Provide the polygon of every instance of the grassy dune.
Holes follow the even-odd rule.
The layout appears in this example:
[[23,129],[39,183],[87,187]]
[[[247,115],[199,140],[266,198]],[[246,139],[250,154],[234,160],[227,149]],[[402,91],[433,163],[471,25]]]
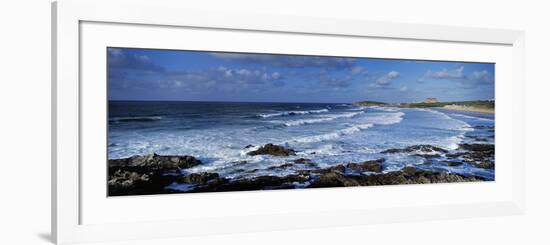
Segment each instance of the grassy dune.
[[[494,113],[495,104],[494,101],[484,100],[477,100],[475,101],[459,101],[445,102],[427,103],[423,102],[415,103],[409,103],[391,104],[392,106],[404,108],[441,108],[451,110],[468,111],[475,112],[490,113]],[[384,106],[391,105],[387,103],[374,101],[359,101],[352,104],[359,106]]]

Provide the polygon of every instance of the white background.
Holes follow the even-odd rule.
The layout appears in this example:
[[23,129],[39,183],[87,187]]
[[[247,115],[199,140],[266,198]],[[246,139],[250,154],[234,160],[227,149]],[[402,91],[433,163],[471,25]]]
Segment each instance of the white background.
[[[120,243],[112,244],[217,244],[221,243],[258,244],[294,244],[305,243],[330,244],[363,243],[405,244],[526,243],[546,244],[550,241],[547,234],[550,224],[550,159],[544,157],[548,138],[548,121],[542,113],[548,110],[548,61],[550,38],[547,24],[550,20],[544,1],[462,1],[422,0],[348,1],[344,0],[330,1],[265,0],[261,1],[213,1],[203,0],[193,4],[194,8],[248,11],[267,13],[406,22],[500,28],[520,28],[526,30],[527,74],[527,214],[522,216],[382,225],[271,232],[177,239]],[[0,190],[2,195],[0,205],[0,244],[48,244],[50,219],[50,0],[21,0],[2,3],[0,17],[1,44],[0,61],[0,106],[2,115],[0,120],[1,158]]]

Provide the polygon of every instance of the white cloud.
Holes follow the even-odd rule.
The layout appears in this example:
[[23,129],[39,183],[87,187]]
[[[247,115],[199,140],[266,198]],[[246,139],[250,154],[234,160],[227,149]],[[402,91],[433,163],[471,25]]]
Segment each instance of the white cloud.
[[392,81],[393,80],[401,75],[400,74],[400,73],[396,71],[390,71],[390,72],[380,77],[376,80],[376,84],[383,86],[390,85]]
[[220,59],[231,60],[248,63],[261,64],[266,64],[274,66],[291,68],[320,67],[343,68],[347,69],[354,66],[356,63],[356,58],[325,57],[321,56],[311,56],[289,55],[258,54],[230,53],[223,53],[211,52],[210,55]]
[[444,69],[440,71],[435,71],[435,72],[430,70],[425,73],[422,77],[417,80],[418,82],[422,82],[429,79],[462,79],[465,77],[464,72],[464,66],[461,66],[454,69]]
[[488,71],[487,70],[484,70],[480,71],[476,71],[472,73],[471,78],[472,80],[484,82],[488,82],[492,79],[490,79],[490,75]]
[[443,69],[442,71],[434,72],[429,72],[429,74],[428,75],[433,78],[463,78],[464,76],[464,67],[462,66],[459,67],[451,70]]
[[167,74],[167,80],[159,81],[159,86],[166,88],[204,88],[221,88],[239,85],[245,88],[253,86],[281,86],[285,84],[281,79],[281,74],[278,72],[268,72],[264,70],[244,69],[233,69],[222,66],[206,70],[175,73],[171,74]]
[[399,72],[395,71],[392,71],[388,73],[387,76],[388,78],[393,79],[399,77],[400,73],[399,75]]
[[354,75],[361,74],[365,74],[367,73],[367,69],[365,67],[359,66],[355,66],[351,68],[351,73]]
[[454,69],[444,69],[436,72],[432,71],[428,71],[421,77],[416,82],[423,82],[430,79],[435,80],[453,80],[465,86],[474,86],[479,83],[487,83],[493,81],[491,74],[487,70],[475,71],[467,75],[464,70],[464,66],[460,66]]
[[408,91],[408,87],[406,86],[402,86],[399,90],[402,92],[404,92]]

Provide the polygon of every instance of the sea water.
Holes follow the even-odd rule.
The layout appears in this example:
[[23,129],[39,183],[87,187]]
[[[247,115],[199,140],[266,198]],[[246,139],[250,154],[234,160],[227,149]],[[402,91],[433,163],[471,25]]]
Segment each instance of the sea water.
[[[202,161],[202,165],[185,170],[187,172],[215,172],[227,178],[245,178],[266,175],[282,176],[295,173],[300,170],[326,167],[381,158],[385,158],[384,172],[395,171],[407,166],[415,166],[422,169],[478,176],[494,180],[494,170],[477,168],[469,164],[450,166],[419,156],[415,153],[383,154],[384,150],[415,145],[431,145],[455,152],[461,143],[473,143],[494,144],[494,130],[486,130],[494,127],[494,116],[489,114],[428,109],[383,107],[360,107],[349,104],[301,103],[196,102],[116,101],[110,101],[108,116],[108,159],[114,159],[154,153],[165,155],[191,155]],[[272,143],[294,149],[297,155],[285,157],[264,155],[250,156],[246,153],[268,143]],[[291,162],[298,158],[312,159],[313,165],[295,163],[292,167],[276,168],[283,164]]]

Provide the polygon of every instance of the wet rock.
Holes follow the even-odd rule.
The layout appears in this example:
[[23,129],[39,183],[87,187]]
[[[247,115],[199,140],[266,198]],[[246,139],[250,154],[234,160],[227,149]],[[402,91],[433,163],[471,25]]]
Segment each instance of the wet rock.
[[413,145],[402,149],[394,148],[383,151],[380,153],[391,153],[389,154],[397,153],[401,153],[420,152],[430,153],[432,152],[447,153],[448,151],[442,148],[430,145]]
[[180,169],[193,167],[202,164],[201,161],[191,156],[163,156],[155,154],[140,156],[133,156],[128,158],[118,159],[112,159],[108,161],[108,191],[110,196],[127,195],[159,194],[171,192],[164,189],[164,187],[177,180],[180,173]]
[[366,171],[373,172],[381,172],[383,169],[381,163],[385,162],[385,158],[381,158],[379,159],[366,161],[362,163],[349,163],[346,167],[352,170],[364,172]]
[[330,172],[338,172],[342,173],[345,172],[346,167],[344,165],[340,164],[338,165],[333,166],[326,168],[313,170],[310,172],[318,174],[322,174]]
[[214,179],[219,178],[219,173],[214,173],[202,172],[200,173],[192,173],[188,175],[180,177],[178,181],[180,183],[199,184],[205,184],[209,181]]
[[495,164],[492,162],[482,162],[480,163],[474,163],[473,165],[479,168],[488,169],[493,169],[495,168]]
[[249,163],[245,160],[242,161],[232,162],[234,165],[243,165]]
[[483,142],[487,142],[488,140],[487,138],[475,136],[465,136],[472,139],[476,141]]
[[140,167],[156,169],[169,169],[188,168],[196,166],[202,164],[201,161],[191,156],[164,156],[153,153],[148,155],[140,156],[134,156],[127,158],[119,159],[115,159],[109,160],[109,167]]
[[468,151],[481,152],[494,152],[494,145],[490,144],[460,144],[459,146],[460,148]]
[[149,175],[145,174],[140,174],[136,172],[132,172],[124,170],[116,170],[110,177],[108,181],[108,184],[110,188],[122,189],[127,189],[131,188],[140,182],[146,182],[150,180]]
[[312,160],[303,158],[300,158],[293,160],[294,163],[299,164],[311,164],[312,162]]
[[108,195],[111,196],[136,195],[141,195],[156,194],[167,193],[167,191],[163,188],[175,180],[175,176],[159,174],[158,172],[142,173],[119,169],[120,170],[115,171],[109,175],[108,186]]
[[316,187],[335,187],[354,186],[358,186],[361,184],[352,178],[349,178],[340,173],[334,172],[330,172],[323,174],[319,177],[320,178],[311,184],[311,187],[315,188]]
[[463,164],[464,163],[457,161],[453,161],[445,160],[440,162],[443,163],[449,166],[459,166]]
[[[382,163],[386,160],[383,158],[357,163],[340,164],[321,169],[301,170],[296,174],[284,176],[259,176],[251,178],[231,179],[222,177],[217,173],[202,172],[189,174],[184,176],[180,175],[180,166],[189,166],[201,163],[194,158],[185,156],[161,156],[154,154],[146,156],[112,160],[109,161],[109,178],[108,183],[110,196],[123,195],[136,195],[170,193],[181,193],[182,191],[164,188],[175,182],[195,185],[193,189],[183,191],[185,192],[243,191],[250,190],[283,189],[296,188],[313,188],[347,186],[363,186],[409,184],[444,183],[474,181],[483,181],[483,178],[442,172],[426,171],[409,166],[397,171],[383,173]],[[482,168],[494,168],[494,161],[485,161],[494,154],[494,146],[469,144],[460,145],[460,151],[454,154],[475,166]],[[309,159],[298,158],[291,163],[285,163],[275,168],[286,168],[309,162]],[[430,146],[420,145],[409,148],[413,151],[442,151]],[[368,175],[353,173],[353,171],[374,172]],[[462,162],[446,161],[450,167]],[[245,167],[238,170],[246,171]],[[250,171],[258,171],[257,168]],[[452,154],[447,152],[446,156]]]
[[414,175],[416,172],[416,168],[412,166],[407,166],[403,168],[402,171],[404,173],[408,175]]
[[362,175],[348,175],[338,172],[328,172],[323,174],[309,186],[313,188],[324,187],[360,186],[388,185],[407,184],[416,184],[439,183],[465,182],[478,181],[483,181],[483,178],[471,176],[464,176],[456,174],[420,170],[412,166],[407,166],[401,170],[382,174]]
[[461,153],[460,157],[465,161],[477,167],[481,168],[490,169],[494,169],[494,144],[460,144],[459,148],[466,151]]
[[442,156],[439,154],[414,154],[414,156],[422,157],[428,159],[439,158]]
[[267,170],[279,169],[286,168],[294,166],[295,165],[291,163],[288,163],[284,164],[276,166],[272,166],[266,169],[269,169]]
[[265,145],[254,151],[248,152],[247,155],[255,156],[256,155],[266,155],[281,156],[285,156],[296,155],[294,150],[285,148],[283,146],[275,145],[270,143]]
[[216,179],[208,183],[208,185],[199,187],[189,192],[208,192],[239,191],[256,190],[275,189],[283,189],[294,188],[294,185],[291,184],[295,182],[300,183],[304,183],[311,180],[308,175],[289,175],[284,177],[274,176],[260,176],[252,178],[234,180],[232,181],[225,179],[218,180]]

